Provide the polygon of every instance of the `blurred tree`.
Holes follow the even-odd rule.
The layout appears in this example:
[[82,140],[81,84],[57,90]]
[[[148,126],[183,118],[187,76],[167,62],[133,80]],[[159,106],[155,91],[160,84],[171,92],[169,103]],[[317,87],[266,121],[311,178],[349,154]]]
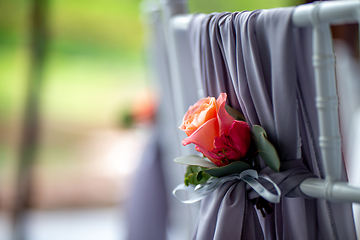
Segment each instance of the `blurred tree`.
[[47,8],[48,0],[33,0],[30,17],[31,29],[31,38],[30,65],[27,90],[25,101],[25,110],[23,120],[23,127],[21,137],[16,186],[15,204],[13,214],[13,223],[14,227],[13,236],[13,240],[25,240],[26,238],[25,230],[24,226],[26,210],[28,210],[30,206],[32,179],[32,168],[35,162],[39,138],[39,118],[40,96],[41,87],[43,78],[44,62],[47,49],[47,29],[46,22]]

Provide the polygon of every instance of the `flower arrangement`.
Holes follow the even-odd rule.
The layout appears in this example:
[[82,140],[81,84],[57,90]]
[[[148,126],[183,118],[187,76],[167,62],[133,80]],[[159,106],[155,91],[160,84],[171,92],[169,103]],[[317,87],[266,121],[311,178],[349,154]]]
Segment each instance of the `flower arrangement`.
[[228,165],[230,163],[244,158],[251,144],[251,133],[248,125],[241,116],[239,121],[237,120],[228,113],[225,108],[226,99],[227,97],[225,93],[221,93],[217,101],[214,97],[209,97],[199,100],[195,105],[191,106],[185,115],[180,129],[186,133],[188,137],[182,141],[184,146],[192,143],[196,145],[196,149],[202,153],[213,163],[220,167]]
[[[254,125],[251,130],[244,117],[241,113],[226,104],[227,97],[226,93],[221,93],[217,100],[213,97],[203,98],[189,108],[183,119],[183,123],[179,128],[186,133],[187,137],[182,142],[183,145],[194,144],[197,151],[203,154],[203,157],[193,155],[176,158],[175,162],[188,165],[184,182],[185,186],[193,186],[194,192],[207,186],[212,191],[226,181],[236,178],[244,181],[251,185],[246,181],[246,177],[257,178],[257,167],[254,160],[254,155],[259,154],[266,164],[274,171],[279,171],[280,165],[280,161],[275,147],[268,141],[266,132],[260,125]],[[276,187],[279,196],[281,191]],[[267,178],[274,186],[277,185]],[[174,190],[174,194],[180,188]],[[216,186],[214,189],[214,181]]]

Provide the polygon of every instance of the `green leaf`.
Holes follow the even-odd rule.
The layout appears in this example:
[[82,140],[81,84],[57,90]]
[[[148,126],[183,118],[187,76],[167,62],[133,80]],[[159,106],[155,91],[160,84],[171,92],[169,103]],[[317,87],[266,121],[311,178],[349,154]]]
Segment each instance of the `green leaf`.
[[278,156],[277,152],[274,146],[268,141],[266,131],[262,127],[258,125],[253,125],[252,130],[256,145],[258,149],[258,151],[261,157],[270,168],[275,171],[279,171],[280,165],[280,160]]
[[208,174],[204,172],[201,172],[202,177],[200,182],[202,183],[206,182],[210,177],[211,179],[211,175]]
[[258,125],[253,125],[252,130],[253,135],[256,141],[258,141],[258,140],[260,133],[263,133],[266,139],[267,137],[267,135],[265,129]]
[[203,171],[201,171],[196,175],[196,179],[199,183],[202,179],[203,177]]
[[240,161],[236,161],[225,166],[221,167],[212,168],[205,170],[206,173],[212,176],[218,177],[222,177],[228,175],[236,173],[240,173],[245,170],[248,169],[252,168],[251,167],[250,165],[244,162]]
[[197,174],[201,171],[203,171],[203,168],[198,166],[193,165],[189,165],[187,168],[187,170],[186,175]]
[[206,182],[211,176],[203,171],[207,169],[207,168],[200,167],[198,166],[190,165],[187,167],[187,171],[185,174],[184,184],[187,186],[189,186],[189,184],[197,185]]
[[208,159],[204,157],[202,157],[195,155],[189,155],[187,156],[179,157],[174,159],[175,162],[181,164],[188,165],[192,165],[208,168],[218,167]]
[[268,140],[263,132],[260,132],[258,138],[258,150],[261,157],[270,168],[275,171],[279,171],[280,165],[280,160],[278,156],[277,152],[275,148]]
[[229,106],[230,105],[225,105],[225,110],[226,110],[228,114],[234,118],[236,119],[234,120],[246,121],[244,115],[235,109]]

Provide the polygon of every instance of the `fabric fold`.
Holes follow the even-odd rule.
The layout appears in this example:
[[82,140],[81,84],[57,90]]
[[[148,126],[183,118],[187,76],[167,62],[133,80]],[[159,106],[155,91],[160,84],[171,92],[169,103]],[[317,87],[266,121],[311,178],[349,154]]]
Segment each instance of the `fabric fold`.
[[[314,102],[315,98],[313,71],[311,64],[311,44],[307,41],[311,36],[311,32],[303,29],[294,29],[291,23],[292,7],[282,9],[260,10],[249,12],[219,13],[194,15],[189,30],[190,43],[192,47],[196,75],[203,84],[203,89],[206,95],[214,97],[225,91],[228,95],[228,104],[242,112],[250,126],[257,124],[262,126],[268,134],[269,140],[277,149],[282,164],[280,172],[272,172],[259,157],[260,172],[268,175],[280,188],[283,196],[280,203],[272,205],[275,211],[264,219],[259,216],[250,200],[259,196],[243,182],[235,181],[226,183],[202,201],[197,230],[193,239],[271,239],[339,239],[356,239],[350,204],[345,203],[335,204],[323,200],[309,199],[301,192],[298,186],[305,179],[312,177],[321,177],[322,167],[317,141],[318,135],[317,116]],[[335,219],[344,218],[344,223]],[[267,182],[260,182],[266,187]],[[343,215],[337,215],[342,211]]]

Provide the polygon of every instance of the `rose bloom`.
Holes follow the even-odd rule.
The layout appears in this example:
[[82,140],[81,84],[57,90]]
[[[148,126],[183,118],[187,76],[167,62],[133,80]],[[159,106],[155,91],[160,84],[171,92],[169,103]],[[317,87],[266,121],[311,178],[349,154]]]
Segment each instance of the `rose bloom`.
[[184,146],[192,143],[196,145],[196,149],[204,154],[209,159],[218,166],[223,166],[235,161],[239,160],[245,156],[250,146],[251,140],[251,134],[250,129],[247,123],[243,121],[239,121],[230,116],[225,109],[226,100],[227,96],[226,93],[221,93],[217,100],[213,97],[208,97],[200,100],[194,105],[189,108],[183,119],[183,123],[179,128],[185,132],[188,137],[182,141]]

